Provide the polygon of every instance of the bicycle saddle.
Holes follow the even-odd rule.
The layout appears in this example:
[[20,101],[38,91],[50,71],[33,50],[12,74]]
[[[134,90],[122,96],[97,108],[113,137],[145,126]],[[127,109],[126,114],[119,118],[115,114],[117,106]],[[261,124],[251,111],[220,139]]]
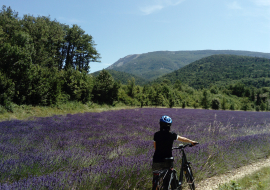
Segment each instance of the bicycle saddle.
[[167,162],[173,162],[174,161],[174,157],[169,157],[164,159],[166,163]]

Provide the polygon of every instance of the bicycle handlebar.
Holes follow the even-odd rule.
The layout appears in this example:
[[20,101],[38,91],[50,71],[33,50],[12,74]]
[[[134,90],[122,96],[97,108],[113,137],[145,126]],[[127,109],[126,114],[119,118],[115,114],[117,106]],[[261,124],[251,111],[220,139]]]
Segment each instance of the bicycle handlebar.
[[194,145],[190,144],[182,145],[184,144],[179,144],[179,146],[177,147],[172,147],[172,150],[177,149],[183,149],[187,147],[187,146],[191,147],[196,145],[200,143],[194,143]]

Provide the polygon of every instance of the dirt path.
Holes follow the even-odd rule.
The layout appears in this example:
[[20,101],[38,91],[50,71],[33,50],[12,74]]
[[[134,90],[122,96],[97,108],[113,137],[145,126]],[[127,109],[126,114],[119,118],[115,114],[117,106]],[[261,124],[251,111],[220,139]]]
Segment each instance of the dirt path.
[[202,181],[196,185],[196,190],[212,190],[217,189],[219,184],[221,184],[229,182],[232,180],[233,180],[244,177],[245,175],[250,174],[263,167],[269,167],[270,165],[270,158],[266,158],[268,159],[261,160],[255,163],[249,164],[251,165],[244,166],[228,172],[225,174],[217,176],[212,177]]

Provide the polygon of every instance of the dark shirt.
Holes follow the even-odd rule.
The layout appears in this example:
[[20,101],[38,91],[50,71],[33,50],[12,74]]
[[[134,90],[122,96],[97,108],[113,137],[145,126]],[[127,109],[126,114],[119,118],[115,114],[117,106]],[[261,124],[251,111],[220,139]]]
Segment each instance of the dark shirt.
[[154,134],[154,140],[156,143],[156,149],[153,158],[153,162],[164,162],[164,159],[170,157],[172,157],[172,151],[173,141],[177,139],[177,134],[173,132],[165,131],[159,131]]

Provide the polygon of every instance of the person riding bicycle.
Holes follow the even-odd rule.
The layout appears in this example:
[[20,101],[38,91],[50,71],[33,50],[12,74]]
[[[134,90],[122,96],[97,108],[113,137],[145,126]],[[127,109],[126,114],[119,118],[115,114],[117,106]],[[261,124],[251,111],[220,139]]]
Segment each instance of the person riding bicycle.
[[170,128],[172,123],[172,119],[168,116],[165,115],[160,118],[160,131],[156,132],[154,135],[154,145],[155,151],[153,156],[152,171],[170,168],[172,165],[173,167],[173,162],[169,163],[165,162],[165,158],[173,157],[172,156],[172,151],[173,141],[176,140],[183,142],[190,143],[193,145],[197,144],[198,142],[189,139],[184,137],[180,136],[173,132],[170,132]]

